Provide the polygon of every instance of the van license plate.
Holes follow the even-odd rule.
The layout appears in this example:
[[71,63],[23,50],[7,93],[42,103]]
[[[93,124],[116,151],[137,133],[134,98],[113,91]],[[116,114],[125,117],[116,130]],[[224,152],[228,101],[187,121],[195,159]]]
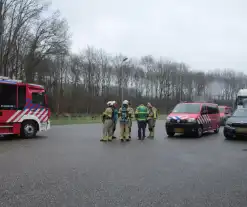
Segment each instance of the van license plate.
[[247,133],[247,128],[236,128],[236,132],[239,133]]
[[174,131],[176,133],[184,133],[184,129],[182,128],[175,128]]

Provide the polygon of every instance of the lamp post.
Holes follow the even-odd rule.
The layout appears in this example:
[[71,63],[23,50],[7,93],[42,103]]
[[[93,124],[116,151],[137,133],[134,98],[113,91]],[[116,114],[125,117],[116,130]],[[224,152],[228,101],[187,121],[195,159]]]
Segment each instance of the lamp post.
[[122,60],[121,64],[120,68],[121,66],[121,105],[123,102],[123,63],[127,60],[129,59],[126,57]]

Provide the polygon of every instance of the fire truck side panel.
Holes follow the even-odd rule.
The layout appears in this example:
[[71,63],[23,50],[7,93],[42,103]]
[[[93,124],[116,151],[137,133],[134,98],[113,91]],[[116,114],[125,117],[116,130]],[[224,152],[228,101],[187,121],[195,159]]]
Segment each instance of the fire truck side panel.
[[13,126],[13,134],[20,134],[21,124],[22,123],[14,123]]
[[15,114],[16,110],[1,110],[0,112],[1,114],[0,119],[0,123],[6,123],[9,118],[14,114]]

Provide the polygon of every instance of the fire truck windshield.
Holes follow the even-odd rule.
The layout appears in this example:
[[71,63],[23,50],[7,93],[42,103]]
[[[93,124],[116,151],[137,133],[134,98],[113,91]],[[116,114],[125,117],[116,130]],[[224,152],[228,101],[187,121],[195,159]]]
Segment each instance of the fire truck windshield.
[[14,109],[16,108],[17,100],[17,85],[9,84],[0,83],[0,109]]

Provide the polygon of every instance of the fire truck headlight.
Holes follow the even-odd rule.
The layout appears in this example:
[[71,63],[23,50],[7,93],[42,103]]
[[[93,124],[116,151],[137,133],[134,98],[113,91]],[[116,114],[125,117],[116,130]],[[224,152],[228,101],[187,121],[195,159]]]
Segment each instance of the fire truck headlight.
[[188,122],[193,123],[197,122],[196,121],[196,119],[194,118],[190,118],[189,117]]

